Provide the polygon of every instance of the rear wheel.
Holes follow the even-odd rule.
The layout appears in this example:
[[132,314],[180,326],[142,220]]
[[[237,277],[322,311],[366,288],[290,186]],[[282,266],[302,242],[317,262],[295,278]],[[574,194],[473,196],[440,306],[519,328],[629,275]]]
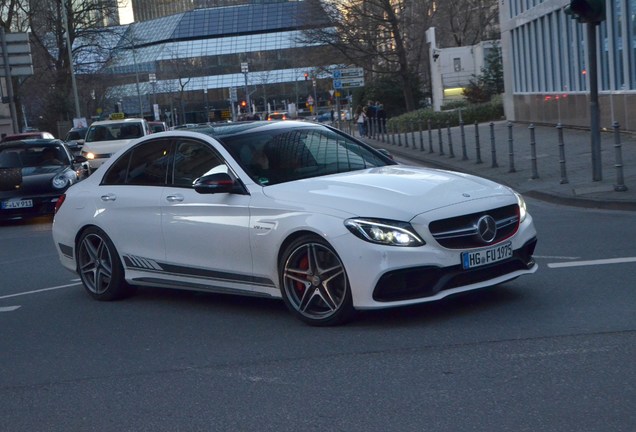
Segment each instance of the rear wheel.
[[96,227],[85,230],[78,242],[77,253],[78,272],[85,288],[91,296],[98,300],[106,301],[119,299],[131,294],[132,288],[125,282],[123,266],[113,243],[105,233]]
[[282,294],[288,308],[303,321],[312,325],[323,326],[342,324],[350,319],[354,313],[350,287],[344,266],[337,254],[329,244],[320,237],[309,235],[300,238],[291,243],[286,249],[279,264]]

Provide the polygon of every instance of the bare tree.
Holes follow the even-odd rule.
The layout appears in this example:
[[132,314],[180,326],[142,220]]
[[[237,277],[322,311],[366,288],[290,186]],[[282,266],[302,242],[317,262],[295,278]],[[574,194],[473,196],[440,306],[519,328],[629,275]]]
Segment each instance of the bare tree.
[[438,13],[436,25],[441,43],[450,46],[460,46],[473,45],[484,40],[499,38],[498,15],[498,0],[446,0],[438,3]]
[[48,1],[22,1],[29,4],[25,9],[31,34],[34,75],[25,80],[17,93],[22,103],[26,105],[32,116],[41,119],[42,126],[54,131],[59,120],[71,120],[76,114],[73,105],[71,74],[66,34],[73,48],[74,70],[78,78],[78,89],[80,102],[87,110],[87,101],[92,100],[95,92],[104,93],[103,78],[95,74],[108,59],[112,47],[106,42],[111,31],[103,25],[118,21],[117,12],[105,2],[77,0],[50,0]]
[[351,63],[364,68],[371,76],[396,75],[400,78],[406,110],[414,110],[416,105],[413,84],[421,66],[426,42],[422,32],[429,26],[434,15],[433,0],[343,0],[335,1],[305,0],[312,3],[313,13],[317,16],[327,14],[331,26],[315,29],[309,29],[304,32],[304,42],[318,42],[329,45],[341,53]]

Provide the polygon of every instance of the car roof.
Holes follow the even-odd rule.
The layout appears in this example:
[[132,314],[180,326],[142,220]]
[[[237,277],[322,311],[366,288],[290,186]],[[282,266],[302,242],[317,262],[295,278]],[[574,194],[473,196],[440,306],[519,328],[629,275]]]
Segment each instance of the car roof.
[[254,132],[262,132],[285,129],[304,128],[324,128],[325,126],[316,123],[301,121],[271,122],[261,120],[259,121],[245,121],[229,123],[216,123],[187,129],[188,131],[199,132],[215,137],[225,137]]
[[96,121],[91,124],[91,126],[100,125],[119,124],[129,122],[144,122],[145,120],[146,119],[138,118],[124,118],[126,119],[116,120],[106,120]]
[[4,148],[20,146],[41,146],[52,145],[50,146],[57,145],[64,145],[63,141],[59,139],[23,139],[19,140],[11,141],[0,143],[0,149]]

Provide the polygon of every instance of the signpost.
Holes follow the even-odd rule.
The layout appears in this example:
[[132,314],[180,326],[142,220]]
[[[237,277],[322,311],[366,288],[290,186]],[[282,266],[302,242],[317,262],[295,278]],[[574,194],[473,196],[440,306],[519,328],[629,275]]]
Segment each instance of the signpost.
[[340,90],[352,88],[363,87],[365,83],[364,80],[364,69],[359,67],[347,67],[349,68],[337,69],[332,72],[333,82],[333,89],[335,90],[336,100],[336,108],[338,127],[340,127],[341,116],[340,109],[340,103],[339,98],[340,94]]
[[4,77],[6,82],[8,100],[12,121],[13,132],[17,133],[19,130],[17,122],[17,114],[15,104],[12,80],[12,77],[33,75],[33,69],[31,60],[29,39],[27,33],[5,33],[3,26],[0,30],[2,67],[0,67],[0,77]]

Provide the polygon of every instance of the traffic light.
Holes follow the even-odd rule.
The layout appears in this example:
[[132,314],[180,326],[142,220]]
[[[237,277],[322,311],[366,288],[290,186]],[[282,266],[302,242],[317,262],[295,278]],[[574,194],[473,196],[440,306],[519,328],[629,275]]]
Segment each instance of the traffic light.
[[247,102],[244,100],[243,99],[240,103],[241,111],[244,111],[247,107]]
[[581,23],[585,23],[598,24],[606,19],[606,7],[605,0],[571,0],[569,5],[565,9],[565,13],[572,16],[572,18]]
[[309,76],[310,75],[306,72],[305,71],[304,76],[305,80],[307,81]]

